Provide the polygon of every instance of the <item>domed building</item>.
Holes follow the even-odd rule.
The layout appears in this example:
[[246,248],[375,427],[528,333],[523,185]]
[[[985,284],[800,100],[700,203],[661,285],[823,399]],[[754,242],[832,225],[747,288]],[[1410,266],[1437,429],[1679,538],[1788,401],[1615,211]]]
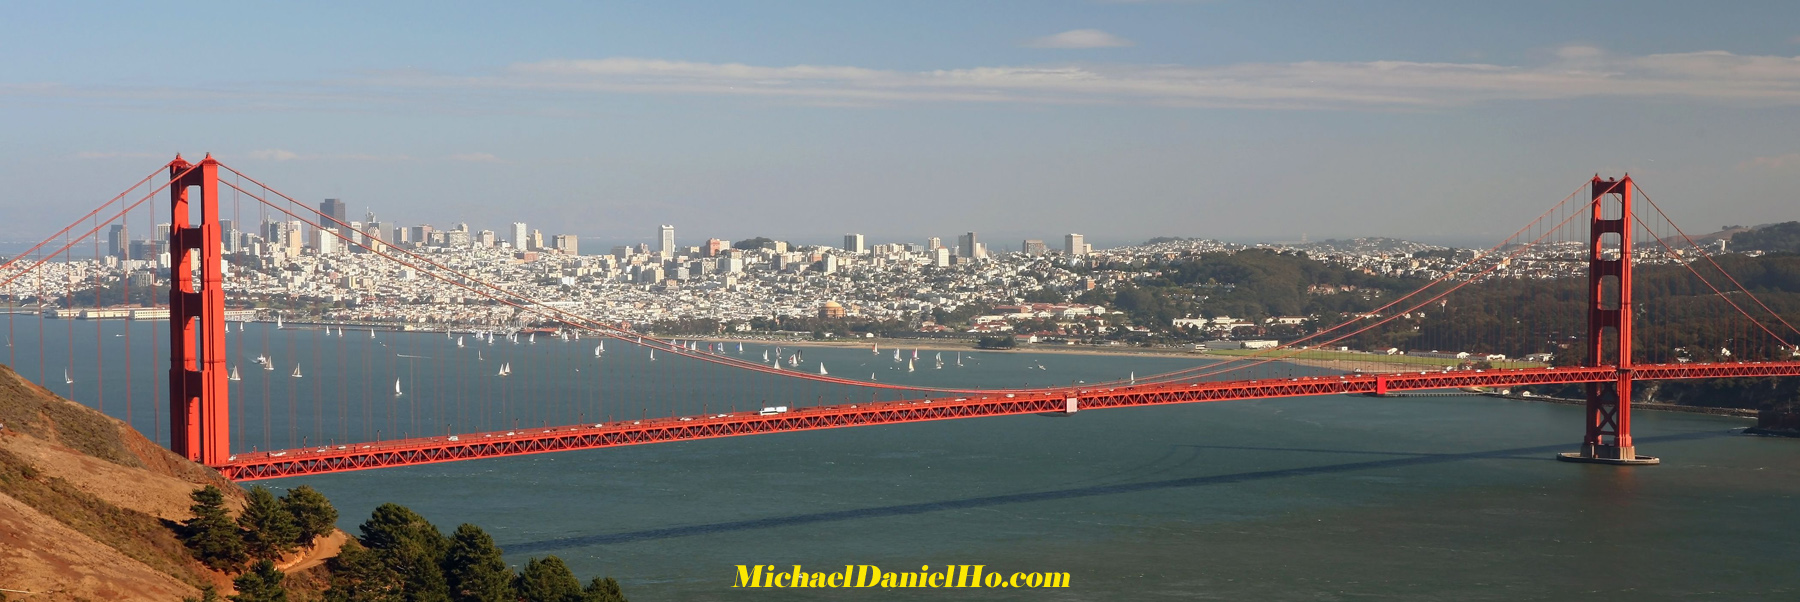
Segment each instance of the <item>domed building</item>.
[[834,301],[828,301],[818,310],[818,317],[822,319],[838,319],[846,317],[846,309],[841,303]]

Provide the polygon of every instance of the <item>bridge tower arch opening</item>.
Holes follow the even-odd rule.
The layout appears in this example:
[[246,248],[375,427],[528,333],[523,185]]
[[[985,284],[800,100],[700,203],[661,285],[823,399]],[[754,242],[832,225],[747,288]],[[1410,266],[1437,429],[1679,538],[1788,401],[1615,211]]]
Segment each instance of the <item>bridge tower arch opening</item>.
[[[222,254],[220,216],[218,205],[218,162],[209,155],[196,165],[178,156],[169,163],[171,220],[168,236],[171,253],[170,296],[171,363],[169,377],[171,450],[189,459],[215,468],[229,462],[229,384],[226,363],[225,297],[222,287]],[[201,221],[193,224],[192,209],[197,201]]]
[[1630,431],[1632,382],[1633,378],[1632,334],[1632,220],[1633,182],[1628,174],[1621,179],[1602,179],[1597,175],[1591,180],[1589,264],[1589,290],[1586,365],[1596,367],[1609,366],[1616,370],[1616,379],[1606,382],[1585,383],[1585,433],[1581,451],[1559,454],[1559,460],[1627,465],[1658,464],[1659,458],[1637,455]]

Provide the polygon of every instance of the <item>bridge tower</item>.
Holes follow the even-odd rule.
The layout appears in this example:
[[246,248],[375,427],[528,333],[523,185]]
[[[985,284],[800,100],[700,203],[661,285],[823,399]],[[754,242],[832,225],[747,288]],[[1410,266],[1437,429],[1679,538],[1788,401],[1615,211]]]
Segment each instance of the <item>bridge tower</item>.
[[[218,164],[209,154],[199,164],[191,164],[178,156],[168,164],[170,178],[175,179],[170,187],[172,220],[168,235],[171,254],[170,327],[171,331],[170,406],[171,450],[193,461],[216,467],[226,464],[229,457],[229,421],[224,294],[222,287],[222,252],[218,202]],[[192,225],[190,215],[195,187],[199,189],[200,224]]]
[[[1630,410],[1633,372],[1632,353],[1632,209],[1633,183],[1628,174],[1621,180],[1601,179],[1597,174],[1591,182],[1588,328],[1586,364],[1590,366],[1612,366],[1618,371],[1614,382],[1586,383],[1585,441],[1580,451],[1560,454],[1559,459],[1568,461],[1628,465],[1658,464],[1659,458],[1637,455],[1630,432]],[[1614,341],[1609,359],[1607,340],[1609,330]]]

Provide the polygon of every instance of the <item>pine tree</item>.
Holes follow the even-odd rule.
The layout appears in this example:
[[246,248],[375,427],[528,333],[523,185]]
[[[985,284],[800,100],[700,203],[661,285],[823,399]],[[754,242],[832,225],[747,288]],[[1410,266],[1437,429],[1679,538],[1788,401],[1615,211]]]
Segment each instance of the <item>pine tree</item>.
[[337,556],[328,561],[331,587],[325,592],[325,599],[330,602],[384,602],[405,600],[405,588],[400,576],[383,562],[381,553],[363,546],[355,538],[345,543]]
[[458,602],[510,602],[516,599],[513,588],[514,574],[502,559],[502,553],[488,534],[475,525],[465,523],[456,528],[444,560],[444,571],[452,599]]
[[233,602],[287,602],[286,590],[281,585],[285,576],[270,560],[264,559],[259,561],[248,571],[234,579],[234,585],[239,593],[229,598]]
[[359,528],[362,534],[361,543],[376,553],[381,563],[397,580],[408,602],[449,602],[449,591],[441,566],[448,542],[434,525],[405,507],[390,503],[379,506]]
[[291,515],[292,521],[299,531],[295,544],[303,547],[312,545],[315,539],[329,535],[334,529],[339,516],[338,512],[324,495],[306,485],[291,490],[281,498],[282,507]]
[[629,602],[623,594],[617,581],[611,577],[594,578],[586,588],[584,602]]
[[529,559],[526,565],[519,575],[516,586],[519,597],[526,602],[584,602],[584,593],[579,582],[563,561],[552,555],[540,560],[535,558]]
[[198,559],[207,566],[216,570],[230,570],[241,566],[246,559],[244,542],[236,523],[232,520],[224,506],[223,492],[214,486],[208,485],[190,494],[195,504],[189,507],[194,517],[184,522],[180,535],[184,544],[193,551]]
[[273,561],[292,551],[299,534],[299,529],[295,526],[291,515],[266,487],[259,485],[251,488],[245,509],[236,522],[244,531],[245,549],[252,558]]

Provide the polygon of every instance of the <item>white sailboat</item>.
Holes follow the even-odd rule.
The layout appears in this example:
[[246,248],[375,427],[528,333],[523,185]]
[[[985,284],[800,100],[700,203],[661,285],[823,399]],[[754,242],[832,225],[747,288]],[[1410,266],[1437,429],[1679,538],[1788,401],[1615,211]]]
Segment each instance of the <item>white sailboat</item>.
[[827,375],[829,374],[824,363],[822,361],[819,365],[819,375]]
[[345,328],[341,325],[338,329],[338,337],[341,338],[344,336],[345,332]]
[[299,363],[297,363],[295,368],[290,377],[297,378],[302,378],[301,367]]
[[[239,322],[239,332],[244,332],[246,322]],[[8,342],[9,344],[10,347],[10,338]]]
[[604,352],[604,338],[598,344],[596,348],[597,352]]
[[395,385],[394,396],[399,397],[403,395],[400,380],[396,378]]
[[656,358],[654,353],[654,349],[651,349],[649,353],[649,361],[656,361]]
[[273,361],[265,356],[259,356],[266,371],[273,371]]
[[[738,343],[737,344],[737,352],[738,354],[742,354],[744,350],[743,351],[743,346],[741,342],[740,342]],[[10,338],[9,340],[9,346],[10,344]]]
[[456,342],[456,346],[459,348],[464,348],[464,341],[463,337],[457,337]]
[[599,358],[602,354],[602,346],[596,346],[593,351],[594,357]]
[[907,371],[910,373],[915,371],[914,365],[913,361],[909,359],[907,362]]
[[956,366],[960,367],[963,366],[962,359],[962,354],[958,351],[956,358]]
[[919,357],[918,349],[914,349],[911,354],[911,359],[916,361]]
[[535,344],[535,333],[530,333],[528,343],[531,344]]
[[893,361],[898,362],[903,361],[900,350],[895,348],[894,352]]
[[228,379],[231,381],[240,381],[241,379],[237,366],[232,366]]
[[873,344],[872,347],[872,353],[875,354],[880,354],[878,344]]
[[66,384],[73,384],[74,382],[67,368],[66,367],[64,371],[65,381]]
[[478,348],[478,361],[485,361],[485,359],[482,355],[480,350]]
[[376,336],[375,332],[372,327],[369,330],[369,336],[372,340],[376,338]]
[[497,375],[502,377],[509,376],[511,372],[510,367],[510,362],[507,362],[502,365],[497,374]]
[[285,329],[283,324],[281,315],[277,313],[277,329]]
[[1129,384],[1134,385],[1136,384],[1135,371],[1132,371],[1128,378]]
[[769,353],[767,349],[766,348],[763,352],[762,359],[764,361],[769,361]]

